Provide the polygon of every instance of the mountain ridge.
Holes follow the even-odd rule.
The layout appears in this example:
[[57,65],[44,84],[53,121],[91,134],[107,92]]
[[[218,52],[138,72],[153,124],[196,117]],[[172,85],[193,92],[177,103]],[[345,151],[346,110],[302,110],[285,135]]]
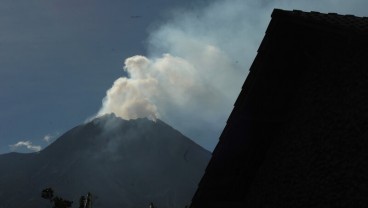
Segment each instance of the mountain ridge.
[[[75,127],[60,136],[57,140],[41,151],[37,153],[20,154],[12,153],[0,156],[0,164],[8,169],[0,174],[0,183],[7,191],[0,191],[0,202],[6,202],[1,206],[9,208],[18,207],[46,206],[48,202],[39,196],[42,189],[48,187],[53,187],[57,194],[75,202],[75,208],[80,196],[90,192],[97,197],[94,207],[110,206],[115,207],[121,206],[130,207],[145,207],[151,201],[161,207],[183,207],[189,203],[199,181],[210,158],[210,153],[179,132],[162,121],[158,120],[154,122],[147,119],[126,120],[108,115]],[[27,199],[19,201],[19,197]]]

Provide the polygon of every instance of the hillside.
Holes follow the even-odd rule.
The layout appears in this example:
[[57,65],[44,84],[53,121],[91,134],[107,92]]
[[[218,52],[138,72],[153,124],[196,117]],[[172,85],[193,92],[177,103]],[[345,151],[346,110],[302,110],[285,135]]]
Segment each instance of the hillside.
[[210,158],[210,153],[168,125],[159,120],[155,122],[145,119],[130,120],[128,121],[118,118],[113,115],[108,115],[96,119],[88,123],[76,127],[67,132],[46,148],[39,153],[25,154],[13,153],[0,155],[0,164],[3,169],[0,173],[0,208],[10,208],[49,207],[49,202],[40,197],[41,189],[51,186],[59,196],[74,201],[73,207],[77,207],[80,196],[90,192],[94,195],[94,207],[146,207],[150,202],[154,202],[158,207],[182,207],[189,204],[199,181]]

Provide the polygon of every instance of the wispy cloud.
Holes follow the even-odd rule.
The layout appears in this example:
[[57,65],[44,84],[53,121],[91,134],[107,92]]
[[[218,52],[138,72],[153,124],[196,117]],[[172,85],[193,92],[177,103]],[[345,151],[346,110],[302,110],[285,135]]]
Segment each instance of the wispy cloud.
[[44,141],[48,143],[52,142],[54,140],[59,136],[59,133],[54,133],[56,134],[47,134],[41,139]]
[[41,146],[37,145],[33,145],[32,142],[28,141],[20,141],[15,144],[11,145],[9,145],[11,150],[14,151],[19,151],[24,152],[25,150],[29,152],[29,151],[36,152],[40,151],[42,149]]
[[50,135],[45,135],[43,138],[43,140],[47,142],[48,144],[52,138]]

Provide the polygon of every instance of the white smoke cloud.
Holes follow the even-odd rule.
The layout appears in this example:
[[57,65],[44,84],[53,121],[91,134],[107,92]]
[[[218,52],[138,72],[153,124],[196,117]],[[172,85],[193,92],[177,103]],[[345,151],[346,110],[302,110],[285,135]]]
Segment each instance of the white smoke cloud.
[[15,144],[11,145],[9,145],[12,151],[22,151],[20,152],[26,151],[39,152],[41,150],[41,146],[37,145],[33,145],[32,142],[28,141],[20,141]]
[[[102,107],[97,115],[100,116],[107,113],[113,113],[125,119],[132,119],[146,117],[155,120],[159,118],[165,121],[207,149],[212,150],[217,142],[247,74],[270,19],[273,8],[315,10],[325,11],[327,7],[342,13],[337,3],[342,1],[321,1],[313,6],[308,1],[263,1],[223,0],[213,2],[204,8],[176,11],[170,16],[171,20],[152,31],[148,45],[149,52],[148,56],[135,56],[125,59],[124,68],[129,77],[122,77],[116,80],[104,99]],[[357,7],[350,7],[353,13]]]
[[[247,45],[239,44],[238,40],[244,39],[247,30],[252,30],[249,26],[245,27],[244,22],[239,21],[239,12],[233,13],[234,8],[221,8],[222,12],[218,12],[222,3],[217,3],[204,10],[186,12],[154,31],[150,36],[149,57],[133,56],[125,60],[124,70],[128,73],[128,77],[122,77],[116,80],[104,99],[102,108],[98,111],[98,116],[108,113],[113,113],[125,119],[133,119],[143,117],[147,117],[153,120],[159,118],[165,121],[208,149],[212,149],[225,125],[226,121],[247,74],[250,57],[246,57]],[[254,57],[256,43],[249,47]],[[228,25],[232,21],[240,23],[237,27]]]

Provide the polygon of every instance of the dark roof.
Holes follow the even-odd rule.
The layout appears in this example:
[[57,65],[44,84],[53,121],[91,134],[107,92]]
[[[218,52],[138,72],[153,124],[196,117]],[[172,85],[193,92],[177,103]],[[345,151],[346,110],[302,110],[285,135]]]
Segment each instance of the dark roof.
[[335,27],[340,29],[344,29],[355,30],[361,32],[368,32],[368,17],[359,17],[352,15],[342,15],[335,13],[326,13],[328,14],[313,11],[311,12],[305,12],[298,10],[288,11],[279,9],[275,9],[272,14],[272,18],[283,18],[292,19],[296,21],[314,24],[319,24],[319,25]]
[[315,12],[289,11],[275,9],[263,40],[230,116],[215,149],[211,160],[192,200],[191,208],[266,207],[368,207],[368,199],[364,193],[368,193],[368,85],[368,50],[367,19],[350,15],[326,14]]

